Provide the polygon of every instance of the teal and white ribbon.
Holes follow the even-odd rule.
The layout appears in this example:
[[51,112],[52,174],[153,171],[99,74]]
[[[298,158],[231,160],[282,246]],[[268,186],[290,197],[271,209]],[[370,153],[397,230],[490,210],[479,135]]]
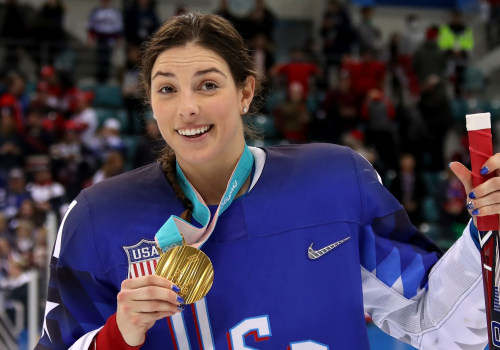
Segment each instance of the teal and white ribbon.
[[243,152],[231,176],[223,196],[211,222],[211,212],[201,196],[185,177],[178,163],[176,167],[177,180],[187,198],[193,203],[193,218],[204,227],[200,228],[196,227],[177,216],[172,215],[159,230],[155,236],[156,241],[159,247],[164,251],[183,244],[182,240],[183,236],[187,244],[196,248],[200,248],[203,243],[209,238],[215,227],[218,218],[230,205],[250,174],[252,170],[254,159],[246,143]]

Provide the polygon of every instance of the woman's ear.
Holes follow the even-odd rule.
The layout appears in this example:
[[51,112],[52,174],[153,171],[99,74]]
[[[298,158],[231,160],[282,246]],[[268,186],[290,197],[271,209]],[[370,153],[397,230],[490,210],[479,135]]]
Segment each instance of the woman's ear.
[[247,109],[250,105],[254,96],[255,88],[255,77],[253,76],[248,76],[245,81],[243,87],[241,91],[241,101],[240,101],[242,108],[247,107]]

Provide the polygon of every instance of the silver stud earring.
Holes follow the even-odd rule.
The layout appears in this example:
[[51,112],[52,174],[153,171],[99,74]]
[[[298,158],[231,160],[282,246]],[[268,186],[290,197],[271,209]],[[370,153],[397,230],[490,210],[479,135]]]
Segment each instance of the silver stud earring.
[[247,107],[244,107],[243,109],[243,113],[247,113],[248,110]]

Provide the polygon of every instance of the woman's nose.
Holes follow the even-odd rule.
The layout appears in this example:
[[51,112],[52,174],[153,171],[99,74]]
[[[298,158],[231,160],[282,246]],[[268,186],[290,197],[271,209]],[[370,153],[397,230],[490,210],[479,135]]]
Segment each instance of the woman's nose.
[[198,114],[199,110],[199,108],[195,97],[193,93],[191,92],[186,92],[181,94],[180,103],[178,108],[179,114],[180,116],[185,117],[189,117]]

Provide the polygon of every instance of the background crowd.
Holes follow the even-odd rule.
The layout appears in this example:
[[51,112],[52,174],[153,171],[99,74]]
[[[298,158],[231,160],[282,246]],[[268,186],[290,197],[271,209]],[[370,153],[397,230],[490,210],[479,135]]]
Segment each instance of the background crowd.
[[[249,45],[259,72],[267,78],[266,96],[261,113],[250,120],[261,130],[262,139],[247,142],[256,146],[291,143],[328,142],[346,145],[358,151],[372,163],[382,177],[383,182],[405,207],[413,223],[433,238],[445,249],[459,236],[468,219],[464,204],[466,196],[460,182],[447,170],[449,161],[469,162],[464,120],[465,113],[493,111],[494,123],[500,106],[482,99],[488,83],[483,73],[470,63],[476,36],[459,11],[451,11],[444,21],[425,27],[417,14],[408,13],[404,27],[385,38],[372,19],[377,15],[377,7],[353,7],[336,0],[327,1],[320,26],[319,41],[307,40],[301,45],[288,49],[286,57],[279,57],[280,43],[274,35],[279,16],[262,0],[256,0],[252,9],[244,15],[234,14],[226,1],[222,0],[215,12],[234,23]],[[155,121],[144,107],[138,92],[138,68],[141,45],[164,19],[158,15],[155,0],[124,1],[120,9],[110,0],[100,0],[99,5],[88,14],[87,46],[93,55],[93,64],[82,84],[68,48],[69,37],[63,27],[66,5],[63,0],[47,0],[35,11],[32,21],[27,21],[24,10],[17,0],[7,0],[3,6],[4,17],[0,24],[0,40],[4,43],[0,75],[0,292],[23,301],[26,297],[26,271],[37,269],[44,284],[50,249],[47,245],[46,215],[51,212],[60,216],[80,190],[105,179],[153,161],[157,152],[165,146]],[[500,42],[500,1],[481,1],[480,15],[486,18],[486,41],[491,48]],[[29,79],[19,65],[27,57],[36,68],[36,79]],[[118,50],[124,54],[123,64],[117,66],[112,59]],[[175,15],[187,10],[186,6],[178,5]]]

